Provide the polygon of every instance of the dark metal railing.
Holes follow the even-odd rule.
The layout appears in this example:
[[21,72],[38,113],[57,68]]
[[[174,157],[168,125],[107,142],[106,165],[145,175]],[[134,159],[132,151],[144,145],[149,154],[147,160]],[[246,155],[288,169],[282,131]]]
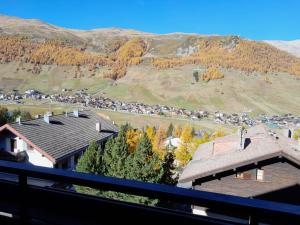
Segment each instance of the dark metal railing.
[[[19,179],[15,182],[11,181],[0,180],[0,211],[12,214],[16,218],[23,222],[32,223],[35,221],[45,221],[51,224],[97,224],[112,223],[120,219],[125,223],[140,223],[143,221],[134,219],[141,218],[148,223],[153,222],[161,223],[164,222],[177,224],[181,223],[188,224],[199,224],[199,222],[207,224],[242,223],[234,220],[229,221],[224,219],[219,219],[193,215],[184,211],[173,209],[167,209],[136,204],[107,199],[99,197],[85,195],[64,190],[60,190],[47,187],[40,187],[28,184],[29,180],[33,178],[73,184],[97,189],[113,191],[142,196],[189,205],[206,207],[223,215],[245,215],[246,223],[253,224],[257,224],[261,222],[272,224],[300,224],[300,206],[254,199],[250,199],[239,197],[187,189],[164,185],[141,182],[74,172],[56,169],[37,167],[19,163],[0,161],[0,172],[17,175]],[[114,216],[109,216],[112,212]]]

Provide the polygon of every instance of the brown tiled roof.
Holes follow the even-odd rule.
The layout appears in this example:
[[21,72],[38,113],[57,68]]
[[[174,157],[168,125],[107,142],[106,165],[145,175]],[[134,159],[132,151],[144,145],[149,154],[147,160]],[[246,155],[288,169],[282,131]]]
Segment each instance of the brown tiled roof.
[[[199,146],[192,159],[184,170],[179,179],[180,183],[190,182],[196,179],[201,178],[247,165],[278,156],[283,156],[292,161],[300,165],[300,152],[297,148],[297,142],[282,135],[276,133],[276,137],[269,134],[269,132],[263,124],[249,129],[245,137],[250,139],[251,141],[246,147],[245,149],[239,150],[238,146],[239,142],[239,139],[237,135],[230,135],[225,137],[219,138],[214,141]],[[216,155],[214,145],[219,147]]]

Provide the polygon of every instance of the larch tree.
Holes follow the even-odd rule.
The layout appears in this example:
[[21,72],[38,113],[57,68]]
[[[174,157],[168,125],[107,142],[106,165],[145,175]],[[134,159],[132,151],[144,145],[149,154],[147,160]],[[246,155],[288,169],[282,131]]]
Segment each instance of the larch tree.
[[176,159],[181,167],[183,167],[188,163],[192,156],[194,152],[195,148],[193,143],[192,128],[190,125],[185,125],[183,129],[182,133],[180,137],[180,144],[178,148],[176,149],[175,153]]
[[138,142],[142,134],[142,132],[140,130],[136,129],[129,129],[126,133],[126,140],[128,145],[129,151],[130,153],[134,152],[134,151],[136,148]]
[[155,135],[152,143],[153,147],[153,151],[158,155],[161,160],[163,160],[166,154],[166,148],[165,143],[167,136],[167,135],[166,131],[162,128],[160,127],[157,131]]
[[147,126],[145,130],[146,133],[151,142],[152,144],[156,133],[156,128],[155,127],[151,127]]
[[177,124],[173,133],[173,136],[179,138],[181,136],[182,130],[181,126],[178,125]]

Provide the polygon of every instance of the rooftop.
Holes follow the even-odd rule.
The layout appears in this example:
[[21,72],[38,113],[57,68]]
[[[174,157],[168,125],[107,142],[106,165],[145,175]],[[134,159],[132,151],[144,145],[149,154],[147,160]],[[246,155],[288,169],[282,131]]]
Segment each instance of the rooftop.
[[266,160],[278,156],[282,156],[290,160],[300,166],[300,153],[297,141],[279,134],[275,134],[271,132],[263,125],[259,125],[248,129],[247,133],[245,136],[246,141],[245,148],[240,150],[238,147],[240,141],[238,135],[235,134],[219,138],[211,142],[209,142],[199,146],[192,159],[184,170],[179,179],[180,183],[192,182],[191,181],[218,173],[244,166],[264,160]]
[[[50,124],[46,123],[43,118],[39,118],[21,122],[21,124],[17,123],[7,124],[0,128],[0,131],[7,129],[24,140],[31,143],[36,149],[44,152],[47,157],[54,161],[60,160],[77,151],[82,150],[88,146],[91,140],[100,141],[108,138],[118,131],[118,129],[111,121],[107,120],[91,111],[80,111],[78,117],[71,113],[50,116]],[[100,121],[101,127],[101,132],[96,131],[96,123]]]

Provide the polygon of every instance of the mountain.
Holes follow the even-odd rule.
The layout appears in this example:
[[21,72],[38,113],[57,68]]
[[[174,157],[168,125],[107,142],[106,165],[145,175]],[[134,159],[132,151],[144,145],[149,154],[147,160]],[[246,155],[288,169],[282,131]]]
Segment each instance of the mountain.
[[269,41],[265,41],[265,42],[270,44],[281,50],[288,52],[300,58],[300,40],[286,41],[275,40],[271,40]]
[[59,92],[64,88],[76,90],[88,87],[88,92],[95,95],[100,94],[127,101],[139,101],[152,104],[165,104],[179,107],[215,110],[265,112],[271,113],[278,112],[300,112],[300,97],[298,93],[300,86],[300,59],[266,42],[255,41],[236,36],[207,35],[176,33],[161,35],[126,29],[116,28],[109,28],[89,30],[76,30],[62,28],[36,20],[4,16],[0,16],[0,88],[7,90],[16,89],[23,90],[32,88],[51,93]]

